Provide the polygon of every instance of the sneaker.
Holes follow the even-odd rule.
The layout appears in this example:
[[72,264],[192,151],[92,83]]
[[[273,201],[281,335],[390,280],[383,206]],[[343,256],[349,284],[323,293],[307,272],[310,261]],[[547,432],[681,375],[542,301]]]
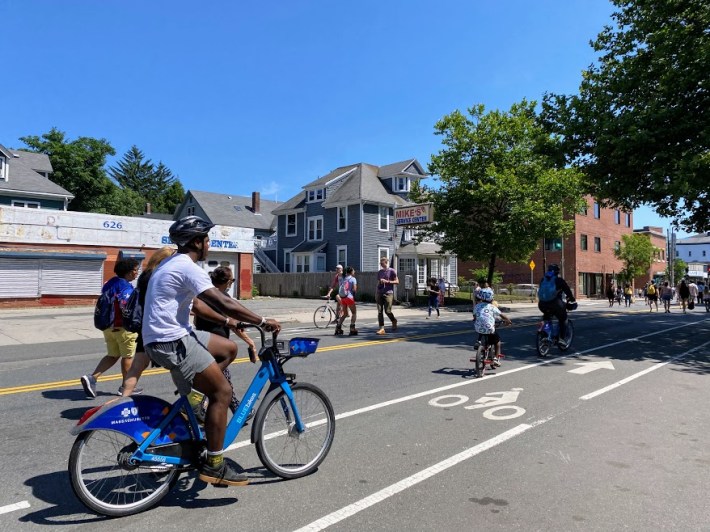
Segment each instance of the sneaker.
[[214,468],[205,463],[201,466],[199,474],[199,479],[205,482],[218,486],[246,486],[249,482],[249,478],[245,475],[235,471],[225,458],[220,466]]
[[381,327],[376,333],[376,334],[381,335],[385,335],[386,333],[384,327]]
[[95,398],[97,394],[96,391],[96,378],[91,375],[83,375],[80,380],[83,388],[88,399],[89,398]]
[[397,327],[398,322],[395,320],[392,324],[392,330],[393,332],[397,331],[398,325]]
[[[143,388],[139,387],[135,387],[131,395],[139,395],[143,393]],[[123,395],[124,387],[120,386],[118,390],[117,395],[121,396]]]
[[354,328],[350,328],[349,335],[349,336],[353,336],[358,335],[358,330]]
[[491,367],[496,368],[501,366],[501,364],[498,358],[494,358],[491,362]]
[[563,339],[559,339],[558,341],[558,345],[559,347],[564,349],[568,347],[568,345],[567,341]]

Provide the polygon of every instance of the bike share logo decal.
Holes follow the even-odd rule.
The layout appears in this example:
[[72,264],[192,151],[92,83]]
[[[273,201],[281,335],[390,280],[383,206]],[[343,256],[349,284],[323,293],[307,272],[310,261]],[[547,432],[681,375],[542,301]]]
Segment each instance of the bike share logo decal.
[[138,417],[138,408],[134,406],[132,407],[125,407],[120,411],[120,415],[123,419],[118,419],[112,420],[110,424],[112,425],[128,423],[140,421],[146,421],[151,417],[147,415],[145,416]]

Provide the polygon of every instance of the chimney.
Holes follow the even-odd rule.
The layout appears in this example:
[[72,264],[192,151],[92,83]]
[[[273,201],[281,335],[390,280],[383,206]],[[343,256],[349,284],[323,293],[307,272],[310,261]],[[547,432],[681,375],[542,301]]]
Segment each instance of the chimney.
[[252,211],[255,215],[260,213],[260,193],[258,192],[252,192]]
[[146,203],[145,206],[145,214],[149,215],[152,214],[152,210],[151,203]]

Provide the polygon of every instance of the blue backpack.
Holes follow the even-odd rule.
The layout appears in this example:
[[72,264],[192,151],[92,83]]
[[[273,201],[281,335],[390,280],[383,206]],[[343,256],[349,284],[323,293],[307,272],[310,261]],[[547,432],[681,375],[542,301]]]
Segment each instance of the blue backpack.
[[123,327],[129,332],[136,333],[141,332],[143,316],[143,306],[140,301],[140,297],[141,291],[139,287],[135,287],[127,302],[125,307],[122,311],[123,317]]
[[94,314],[94,326],[98,329],[103,331],[113,326],[113,316],[112,316],[114,296],[113,290],[107,290],[101,294],[97,301]]
[[547,302],[552,301],[557,297],[558,291],[556,285],[556,276],[553,272],[548,272],[543,279],[539,287],[538,292],[538,297],[539,301],[543,302]]

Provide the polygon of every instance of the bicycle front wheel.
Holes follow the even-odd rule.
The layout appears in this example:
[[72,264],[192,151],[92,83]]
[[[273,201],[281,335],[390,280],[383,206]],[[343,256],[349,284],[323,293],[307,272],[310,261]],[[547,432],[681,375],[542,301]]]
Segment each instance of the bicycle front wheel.
[[558,344],[559,349],[562,351],[568,350],[572,343],[574,336],[574,327],[572,321],[568,319],[566,326],[566,346],[564,347]]
[[135,514],[146,510],[157,504],[173,487],[178,479],[179,475],[175,466],[160,464],[132,464],[127,460],[137,448],[136,442],[125,434],[109,430],[83,431],[76,439],[71,451],[68,468],[72,487],[76,495],[85,506],[102,515],[117,517]]
[[318,328],[326,328],[335,321],[335,314],[331,307],[327,305],[323,305],[318,307],[314,313],[313,319],[314,325]]
[[267,394],[257,412],[254,422],[255,432],[254,436],[257,453],[264,466],[278,476],[288,479],[298,478],[314,472],[327,455],[334,439],[335,417],[331,402],[322,390],[312,384],[297,383],[292,385],[294,404],[305,427],[305,431],[301,433],[297,431],[291,405],[284,391],[280,388],[275,389]]

